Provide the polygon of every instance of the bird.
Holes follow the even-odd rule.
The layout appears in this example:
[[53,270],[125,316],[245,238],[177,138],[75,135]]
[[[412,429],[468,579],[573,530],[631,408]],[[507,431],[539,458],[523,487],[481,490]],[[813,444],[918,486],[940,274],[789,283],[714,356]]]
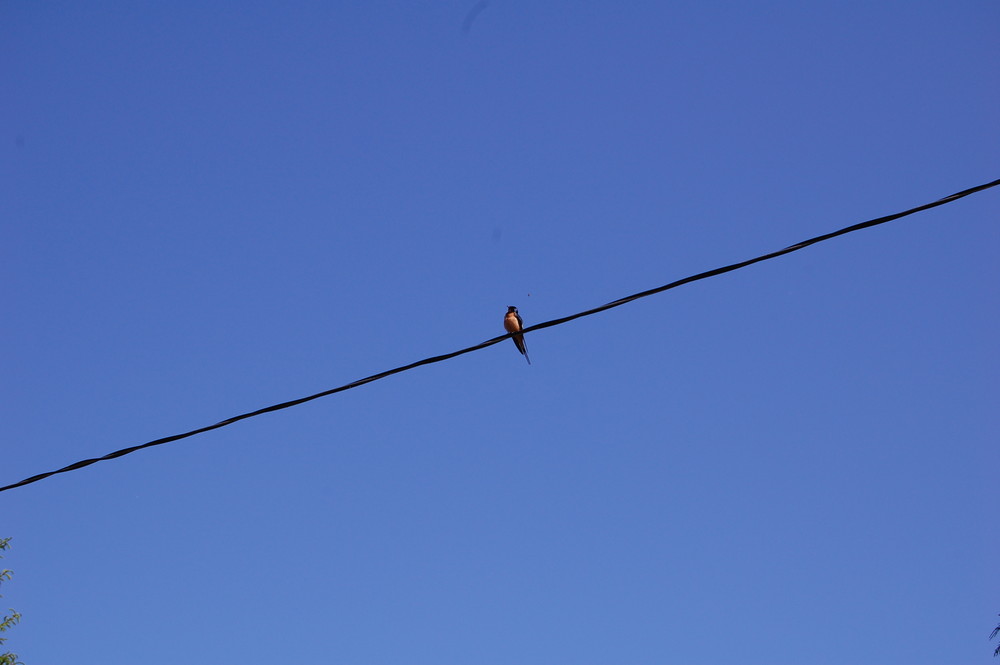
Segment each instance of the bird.
[[[503,322],[505,330],[510,333],[519,333],[523,328],[523,321],[515,306],[509,306]],[[522,334],[514,334],[512,339],[518,350],[526,359],[529,365],[531,364]]]

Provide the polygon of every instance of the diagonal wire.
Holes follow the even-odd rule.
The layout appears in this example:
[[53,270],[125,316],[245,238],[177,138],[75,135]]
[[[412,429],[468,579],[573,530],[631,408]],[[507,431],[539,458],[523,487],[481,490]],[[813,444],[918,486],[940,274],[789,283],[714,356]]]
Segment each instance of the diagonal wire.
[[[229,418],[214,424],[118,450],[103,456],[82,460],[53,471],[38,474],[0,488],[1,492],[33,483],[57,474],[73,471],[103,461],[111,460],[147,448],[173,442],[227,426],[246,419],[296,406],[317,399],[358,387],[377,380],[422,366],[440,362],[494,345],[510,338],[513,334],[505,334],[466,348],[440,355],[430,357],[357,380],[332,389],[266,407]],[[1000,185],[998,179],[904,211],[873,219],[805,240],[774,252],[697,274],[651,289],[630,295],[591,309],[524,328],[522,332],[526,333],[551,327],[608,310],[630,302],[701,280],[730,272],[758,263],[779,257],[836,237],[889,222],[952,202],[978,192]]]

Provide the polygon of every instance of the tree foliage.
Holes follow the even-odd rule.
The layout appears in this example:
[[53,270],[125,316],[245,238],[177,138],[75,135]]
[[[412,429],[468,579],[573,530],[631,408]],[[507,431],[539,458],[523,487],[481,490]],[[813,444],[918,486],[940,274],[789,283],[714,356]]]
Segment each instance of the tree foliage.
[[[996,628],[994,628],[990,636],[991,640],[997,636],[1000,631],[1000,624],[998,624]],[[1000,646],[997,646],[994,652],[994,657],[1000,655]]]
[[[0,622],[0,633],[4,633],[19,622],[22,615],[10,608],[11,615],[4,615]],[[0,655],[0,665],[23,665],[16,654],[6,651]],[[7,581],[12,577],[12,571],[8,569],[0,570],[0,583]],[[0,538],[0,551],[8,550],[10,538]],[[0,636],[0,648],[7,638]]]

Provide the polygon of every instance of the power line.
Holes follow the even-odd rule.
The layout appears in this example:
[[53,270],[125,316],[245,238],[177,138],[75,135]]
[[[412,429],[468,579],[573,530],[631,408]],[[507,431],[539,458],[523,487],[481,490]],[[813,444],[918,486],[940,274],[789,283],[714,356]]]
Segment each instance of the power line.
[[[866,221],[806,240],[776,251],[743,261],[700,273],[651,289],[631,295],[591,309],[524,328],[523,333],[551,327],[611,309],[633,301],[698,281],[737,270],[758,263],[779,257],[836,237],[896,220],[906,216],[944,205],[978,192],[1000,185],[998,179],[904,211]],[[513,334],[505,334],[466,348],[441,355],[426,358],[406,365],[372,375],[323,392],[273,405],[232,417],[211,425],[154,440],[110,453],[104,456],[82,460],[56,470],[39,474],[0,488],[1,492],[36,482],[57,474],[73,471],[98,462],[114,459],[143,449],[176,441],[230,425],[249,418],[299,405],[310,401],[358,387],[371,382],[425,365],[436,363],[488,347],[510,338]]]

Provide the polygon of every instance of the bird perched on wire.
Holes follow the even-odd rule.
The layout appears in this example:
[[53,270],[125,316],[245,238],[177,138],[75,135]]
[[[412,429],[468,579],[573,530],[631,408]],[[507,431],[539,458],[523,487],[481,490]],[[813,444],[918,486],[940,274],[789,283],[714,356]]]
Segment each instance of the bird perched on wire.
[[[519,333],[523,328],[523,322],[515,306],[509,306],[503,322],[505,330],[510,333]],[[531,364],[522,334],[514,334],[512,339],[518,350],[526,359],[529,365]]]

